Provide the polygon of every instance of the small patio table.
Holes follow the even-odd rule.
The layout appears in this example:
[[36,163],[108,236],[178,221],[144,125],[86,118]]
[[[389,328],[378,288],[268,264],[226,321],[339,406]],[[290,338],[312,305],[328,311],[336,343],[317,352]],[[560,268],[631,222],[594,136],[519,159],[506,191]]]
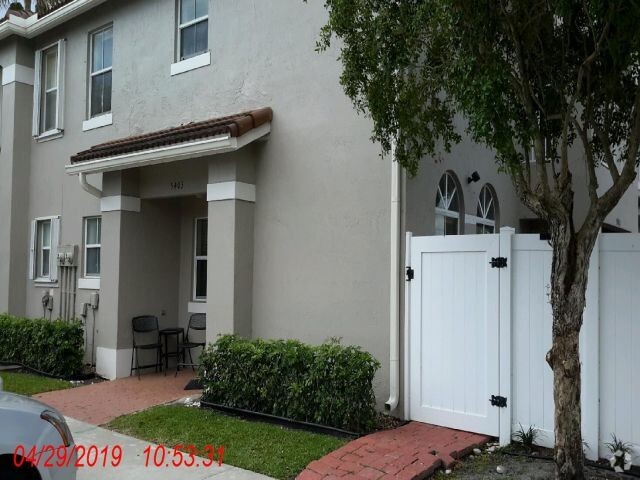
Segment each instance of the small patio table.
[[[165,374],[168,369],[168,361],[170,357],[176,357],[179,362],[179,357],[181,353],[179,346],[181,342],[184,342],[184,328],[180,327],[175,328],[166,328],[159,331],[160,335],[164,340],[164,350],[163,354],[165,366],[164,370]],[[175,351],[169,351],[168,346],[170,336],[175,336],[175,344],[176,348]]]

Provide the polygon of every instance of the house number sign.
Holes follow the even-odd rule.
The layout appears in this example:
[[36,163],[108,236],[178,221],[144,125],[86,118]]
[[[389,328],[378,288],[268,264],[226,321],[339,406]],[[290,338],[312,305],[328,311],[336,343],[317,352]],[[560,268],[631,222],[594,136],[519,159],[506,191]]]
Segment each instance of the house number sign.
[[177,180],[179,181],[172,181],[170,182],[170,186],[172,190],[182,190],[184,187],[184,182],[181,180]]

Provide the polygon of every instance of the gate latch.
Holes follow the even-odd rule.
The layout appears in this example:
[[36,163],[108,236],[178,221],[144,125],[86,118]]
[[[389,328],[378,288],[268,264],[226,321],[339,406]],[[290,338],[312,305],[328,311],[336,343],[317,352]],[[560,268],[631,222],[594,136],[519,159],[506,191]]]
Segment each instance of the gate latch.
[[507,398],[502,396],[492,395],[490,399],[490,402],[492,406],[497,406],[495,407],[503,408],[507,407]]
[[414,278],[414,270],[409,266],[407,267],[406,268],[406,280],[409,281],[413,280]]
[[492,257],[490,263],[491,267],[494,268],[506,268],[507,266],[507,258],[505,257]]

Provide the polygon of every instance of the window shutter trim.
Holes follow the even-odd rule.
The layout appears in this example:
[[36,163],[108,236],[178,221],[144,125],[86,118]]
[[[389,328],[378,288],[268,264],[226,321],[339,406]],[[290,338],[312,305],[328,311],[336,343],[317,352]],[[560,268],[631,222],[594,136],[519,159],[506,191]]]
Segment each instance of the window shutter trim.
[[58,78],[58,96],[56,118],[56,125],[57,129],[62,130],[64,129],[64,118],[65,90],[64,86],[65,84],[65,67],[66,63],[65,59],[66,41],[62,39],[58,41],[58,64],[57,68]]
[[32,219],[31,224],[30,240],[29,257],[29,264],[28,277],[31,281],[35,278],[35,254],[36,232],[36,221]]
[[33,103],[32,133],[35,138],[40,134],[40,112],[41,94],[42,50],[37,50],[35,53],[35,71],[34,80]]
[[51,281],[57,281],[58,277],[58,249],[60,237],[60,217],[59,216],[51,218],[51,237],[50,272],[50,277]]

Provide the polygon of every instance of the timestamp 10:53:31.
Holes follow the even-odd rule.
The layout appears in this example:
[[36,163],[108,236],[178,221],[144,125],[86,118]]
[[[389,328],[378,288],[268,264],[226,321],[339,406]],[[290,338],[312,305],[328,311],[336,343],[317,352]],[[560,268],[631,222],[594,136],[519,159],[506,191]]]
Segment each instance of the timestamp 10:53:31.
[[[225,448],[222,446],[216,447],[212,445],[205,445],[202,452],[198,451],[194,445],[184,445],[178,444],[172,448],[168,448],[163,445],[148,445],[143,451],[145,467],[210,467],[216,464],[221,467],[223,460]],[[201,457],[197,456],[200,452]]]

